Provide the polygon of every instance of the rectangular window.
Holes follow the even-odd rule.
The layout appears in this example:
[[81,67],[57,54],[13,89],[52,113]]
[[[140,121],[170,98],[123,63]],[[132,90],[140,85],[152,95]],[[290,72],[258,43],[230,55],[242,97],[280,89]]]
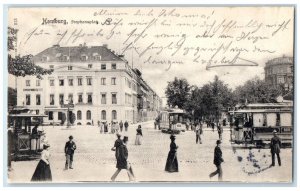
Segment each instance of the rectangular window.
[[101,70],[106,70],[106,64],[101,64]]
[[59,97],[59,104],[62,105],[64,104],[64,94],[60,94]]
[[112,93],[112,104],[117,104],[117,94],[116,93]]
[[116,85],[116,78],[114,77],[112,78],[111,79],[111,85]]
[[73,104],[73,94],[69,94],[68,96],[68,100],[70,104]]
[[40,94],[37,94],[36,97],[36,105],[41,105],[41,99]]
[[68,70],[72,70],[72,66],[68,66]]
[[40,86],[40,80],[36,80],[36,86]]
[[54,94],[50,94],[50,105],[54,105],[55,104],[54,99]]
[[53,113],[54,112],[50,111],[48,113],[48,120],[53,120]]
[[52,78],[50,81],[50,86],[54,86],[54,80]]
[[101,85],[106,85],[106,78],[101,78]]
[[92,85],[92,78],[87,78],[87,85]]
[[92,64],[88,64],[88,68],[92,68]]
[[60,79],[59,82],[59,86],[64,86],[64,79]]
[[111,69],[114,70],[116,69],[116,63],[112,63],[111,65]]
[[92,94],[88,94],[88,98],[87,103],[92,103]]
[[30,80],[26,80],[26,86],[30,86]]
[[69,85],[69,86],[73,86],[73,79],[68,79]]
[[81,61],[87,61],[87,57],[88,58],[86,55],[82,55],[81,57]]
[[82,94],[78,94],[78,103],[82,103],[83,101],[83,95]]
[[30,99],[30,94],[26,94],[26,105],[30,105],[31,100]]
[[101,96],[101,104],[106,104],[106,93],[102,93]]
[[62,120],[62,114],[63,116],[62,112],[58,112],[58,120]]
[[82,78],[78,78],[78,86],[82,86]]

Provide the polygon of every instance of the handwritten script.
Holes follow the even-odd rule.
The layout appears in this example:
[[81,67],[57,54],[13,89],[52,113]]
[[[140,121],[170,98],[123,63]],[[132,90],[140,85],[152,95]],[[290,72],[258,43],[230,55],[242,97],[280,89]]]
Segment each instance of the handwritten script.
[[[107,44],[120,55],[122,54],[129,58],[133,58],[141,64],[148,65],[166,65],[166,70],[168,70],[174,65],[180,65],[188,63],[199,64],[205,65],[206,69],[228,66],[255,66],[259,65],[256,56],[272,57],[272,54],[284,52],[281,44],[286,40],[290,40],[293,35],[293,17],[277,15],[272,20],[272,13],[263,17],[259,15],[265,10],[255,11],[255,8],[227,8],[226,10],[219,8],[202,8],[198,10],[197,8],[136,8],[128,10],[124,8],[110,9],[101,8],[96,10],[87,12],[91,20],[81,20],[80,16],[67,18],[42,18],[41,24],[27,32],[23,44],[29,44],[37,38],[45,38],[52,37],[51,45],[56,44],[71,46],[78,46],[78,44],[84,42],[95,45]],[[53,22],[64,20],[64,25],[54,26]],[[45,25],[50,23],[50,27]]]

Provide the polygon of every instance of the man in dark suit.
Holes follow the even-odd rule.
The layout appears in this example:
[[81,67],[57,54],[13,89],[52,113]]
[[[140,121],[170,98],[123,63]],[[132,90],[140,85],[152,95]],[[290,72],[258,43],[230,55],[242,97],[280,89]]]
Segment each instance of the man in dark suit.
[[69,136],[69,140],[70,141],[66,142],[65,147],[65,153],[66,157],[65,170],[69,169],[67,168],[73,169],[72,165],[73,161],[73,158],[74,152],[76,149],[76,145],[74,141],[73,140],[73,136],[71,136],[73,135]]
[[281,139],[277,136],[277,132],[275,129],[273,132],[273,136],[271,140],[270,147],[271,147],[272,163],[272,164],[270,165],[275,166],[275,154],[277,155],[278,165],[281,166],[280,151],[281,143]]
[[221,163],[225,161],[223,160],[222,156],[222,152],[220,147],[221,141],[219,140],[218,139],[216,143],[217,145],[214,150],[214,164],[216,165],[217,169],[217,170],[213,172],[208,176],[211,178],[217,174],[218,174],[218,180],[221,181],[222,179],[222,172]]
[[125,128],[125,131],[128,131],[128,127],[129,125],[127,121],[126,120],[124,124]]

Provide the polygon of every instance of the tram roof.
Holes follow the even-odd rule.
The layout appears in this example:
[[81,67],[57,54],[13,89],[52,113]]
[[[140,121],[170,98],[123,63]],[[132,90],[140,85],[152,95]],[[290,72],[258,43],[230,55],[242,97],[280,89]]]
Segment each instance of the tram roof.
[[293,111],[289,109],[287,109],[286,110],[282,109],[278,110],[280,109],[249,109],[245,110],[241,110],[231,111],[228,112],[233,114],[234,113],[289,113]]

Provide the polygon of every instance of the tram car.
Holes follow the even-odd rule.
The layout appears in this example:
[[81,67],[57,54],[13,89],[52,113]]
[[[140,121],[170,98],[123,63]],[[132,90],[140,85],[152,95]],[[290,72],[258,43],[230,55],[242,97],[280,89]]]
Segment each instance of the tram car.
[[282,145],[291,146],[293,141],[293,105],[291,101],[287,103],[278,103],[256,104],[249,104],[242,107],[229,112],[231,120],[231,141],[238,144],[253,145],[257,147],[264,146],[270,143],[270,141],[273,136],[273,131],[275,130],[282,141]]
[[174,109],[168,109],[164,111],[160,112],[159,116],[158,117],[158,125],[162,132],[165,133],[174,134],[178,134],[181,132],[185,132],[186,128],[186,119],[185,121],[186,112],[183,110],[176,108]]

